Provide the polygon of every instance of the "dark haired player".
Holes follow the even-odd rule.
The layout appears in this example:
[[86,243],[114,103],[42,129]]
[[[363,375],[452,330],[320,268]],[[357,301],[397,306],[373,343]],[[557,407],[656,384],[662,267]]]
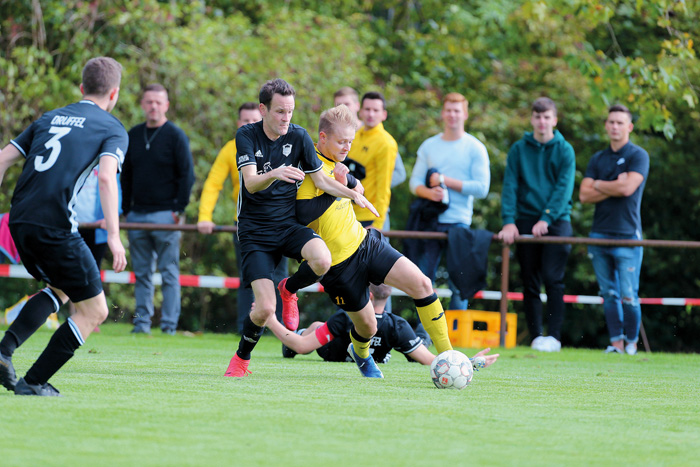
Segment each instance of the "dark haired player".
[[[297,353],[306,354],[315,350],[324,361],[335,362],[354,362],[348,348],[351,342],[349,336],[353,324],[347,313],[341,310],[332,315],[326,322],[314,322],[306,329],[295,332],[290,331],[272,317],[266,325],[283,343],[283,357],[292,359]],[[404,354],[408,360],[427,365],[431,364],[435,356],[428,348],[422,338],[416,334],[406,320],[392,313],[385,313],[384,308],[391,293],[391,287],[382,284],[378,285],[370,284],[370,295],[377,322],[377,331],[370,343],[370,354],[376,363],[387,363],[391,356],[390,351],[394,349]],[[489,366],[497,360],[500,354],[486,355],[491,349],[487,348],[478,353],[471,359],[475,369]]]
[[[0,184],[8,167],[23,155],[26,161],[15,188],[10,213],[10,229],[24,265],[34,278],[46,282],[48,286],[29,300],[0,342],[0,384],[20,395],[60,396],[59,391],[47,382],[72,356],[94,329],[106,319],[108,310],[97,265],[89,249],[80,235],[73,208],[78,193],[88,175],[99,164],[98,182],[108,237],[107,243],[113,255],[113,269],[120,273],[126,266],[125,251],[119,236],[117,178],[128,144],[128,136],[121,122],[109,113],[118,101],[122,66],[112,58],[98,57],[88,61],[83,70],[81,89],[84,98],[79,102],[45,113],[0,152]],[[11,359],[15,349],[25,342],[68,298],[75,304],[76,312],[54,333],[45,349],[24,377],[17,381]]]
[[[403,291],[413,298],[421,321],[436,346],[438,353],[451,349],[444,312],[430,281],[414,264],[389,245],[377,229],[364,229],[357,219],[350,201],[340,200],[328,193],[312,179],[306,179],[300,188],[297,197],[297,216],[300,223],[307,225],[320,235],[331,252],[331,267],[320,281],[326,292],[337,306],[348,312],[354,326],[350,333],[352,343],[350,350],[363,376],[375,378],[384,377],[369,354],[370,341],[377,331],[377,321],[369,297],[368,285],[385,283]],[[335,178],[362,192],[361,187],[343,164],[335,164],[346,159],[354,138],[357,122],[352,112],[344,105],[323,111],[320,118],[317,151],[323,163],[322,172],[325,178]],[[288,280],[295,279],[296,274]]]
[[309,228],[297,223],[295,208],[297,188],[307,173],[321,189],[335,196],[350,198],[359,206],[366,207],[376,213],[371,204],[359,193],[350,189],[321,173],[322,163],[318,158],[312,141],[305,129],[291,123],[295,102],[295,92],[292,86],[281,78],[266,82],[262,87],[259,96],[262,121],[242,126],[236,134],[237,164],[241,177],[238,213],[238,234],[242,255],[242,287],[252,287],[255,299],[253,310],[245,319],[238,349],[224,376],[237,377],[247,376],[251,353],[258,341],[266,322],[275,311],[276,301],[273,273],[282,256],[304,261],[293,278],[283,281],[279,286],[283,304],[283,319],[286,325],[295,329],[298,325],[298,309],[296,305],[296,291],[317,281],[330,268],[331,256],[322,239]]

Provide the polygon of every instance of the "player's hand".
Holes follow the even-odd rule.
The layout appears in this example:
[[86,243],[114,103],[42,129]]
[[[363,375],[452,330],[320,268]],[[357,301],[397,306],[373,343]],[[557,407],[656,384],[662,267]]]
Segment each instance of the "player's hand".
[[548,224],[546,221],[540,220],[534,225],[532,229],[532,233],[534,237],[540,237],[545,236],[548,232]]
[[515,238],[519,236],[519,232],[515,224],[506,224],[503,228],[498,234],[498,238],[505,244],[508,245],[513,244]]
[[352,199],[359,207],[368,209],[371,213],[375,215],[375,217],[380,217],[378,212],[374,206],[361,194],[355,192],[356,196]]
[[126,267],[127,263],[125,254],[125,250],[118,233],[114,234],[108,235],[107,243],[113,257],[113,270],[117,273],[124,271]]
[[428,188],[429,192],[429,195],[427,199],[428,199],[435,202],[440,202],[443,200],[444,194],[444,190],[441,186],[436,186],[432,188]]
[[269,172],[272,177],[279,180],[290,183],[295,183],[299,181],[303,181],[305,176],[304,172],[297,167],[287,166],[281,166]]
[[342,184],[342,185],[347,186],[347,176],[349,173],[349,169],[344,164],[340,163],[336,163],[336,164],[333,170],[333,174],[335,178],[335,180]]
[[357,180],[357,185],[352,189],[355,191],[360,194],[364,195],[365,190],[364,189],[363,185],[361,184],[360,180]]
[[213,222],[209,221],[201,221],[197,223],[197,230],[202,234],[211,234],[216,226],[217,225]]
[[484,357],[485,361],[484,368],[485,368],[491,365],[496,362],[496,361],[500,355],[501,354],[497,354],[487,355],[491,350],[491,348],[486,348],[479,352],[473,357],[475,358],[480,357]]

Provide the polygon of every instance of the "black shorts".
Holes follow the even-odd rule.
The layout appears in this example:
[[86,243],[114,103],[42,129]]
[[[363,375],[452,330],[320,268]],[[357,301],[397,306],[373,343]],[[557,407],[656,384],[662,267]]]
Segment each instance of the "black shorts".
[[273,280],[275,269],[283,256],[301,261],[301,250],[313,238],[320,238],[312,229],[298,224],[287,224],[278,229],[263,231],[257,230],[253,232],[239,232],[239,238],[242,262],[241,273],[241,287],[249,287],[254,280],[261,279],[268,279]]
[[321,283],[333,302],[342,309],[349,312],[359,311],[365,307],[369,301],[369,283],[377,285],[382,284],[390,270],[402,255],[389,244],[379,230],[369,229],[365,238],[355,253],[344,261],[330,268],[327,274],[322,278]]
[[99,270],[92,254],[82,237],[78,233],[74,233],[64,230],[51,229],[25,223],[10,224],[10,230],[23,264],[27,270],[35,279],[42,281],[64,292],[74,303],[98,296],[103,289]]

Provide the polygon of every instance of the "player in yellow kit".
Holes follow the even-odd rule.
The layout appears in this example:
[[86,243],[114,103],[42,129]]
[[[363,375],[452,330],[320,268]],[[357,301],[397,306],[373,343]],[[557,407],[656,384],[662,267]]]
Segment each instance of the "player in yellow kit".
[[[331,253],[331,268],[320,281],[335,304],[347,311],[354,325],[351,335],[352,344],[350,351],[364,376],[382,378],[382,374],[369,354],[370,340],[377,330],[377,323],[373,307],[369,299],[368,285],[385,283],[403,291],[413,298],[421,320],[434,343],[439,353],[452,348],[449,341],[446,321],[442,307],[432,288],[432,283],[414,264],[389,245],[378,230],[373,229],[367,230],[358,222],[350,200],[334,197],[317,188],[312,179],[306,177],[297,194],[296,212],[299,222],[310,227],[323,239]],[[335,163],[345,160],[355,137],[356,119],[352,113],[344,104],[321,113],[317,153],[323,164],[321,171],[327,176],[335,178],[349,187],[361,192],[364,187],[352,176],[347,174],[348,170],[344,165]]]

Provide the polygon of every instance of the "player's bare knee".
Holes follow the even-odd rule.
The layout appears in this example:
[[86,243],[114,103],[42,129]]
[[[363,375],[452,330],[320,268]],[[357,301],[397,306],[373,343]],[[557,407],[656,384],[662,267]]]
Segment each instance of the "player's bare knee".
[[316,275],[320,276],[325,274],[330,269],[331,265],[331,258],[330,254],[323,254],[309,261],[309,265]]
[[425,275],[421,274],[414,282],[414,284],[412,284],[411,291],[405,291],[410,294],[412,298],[417,299],[425,298],[433,294],[433,288],[432,281]]

